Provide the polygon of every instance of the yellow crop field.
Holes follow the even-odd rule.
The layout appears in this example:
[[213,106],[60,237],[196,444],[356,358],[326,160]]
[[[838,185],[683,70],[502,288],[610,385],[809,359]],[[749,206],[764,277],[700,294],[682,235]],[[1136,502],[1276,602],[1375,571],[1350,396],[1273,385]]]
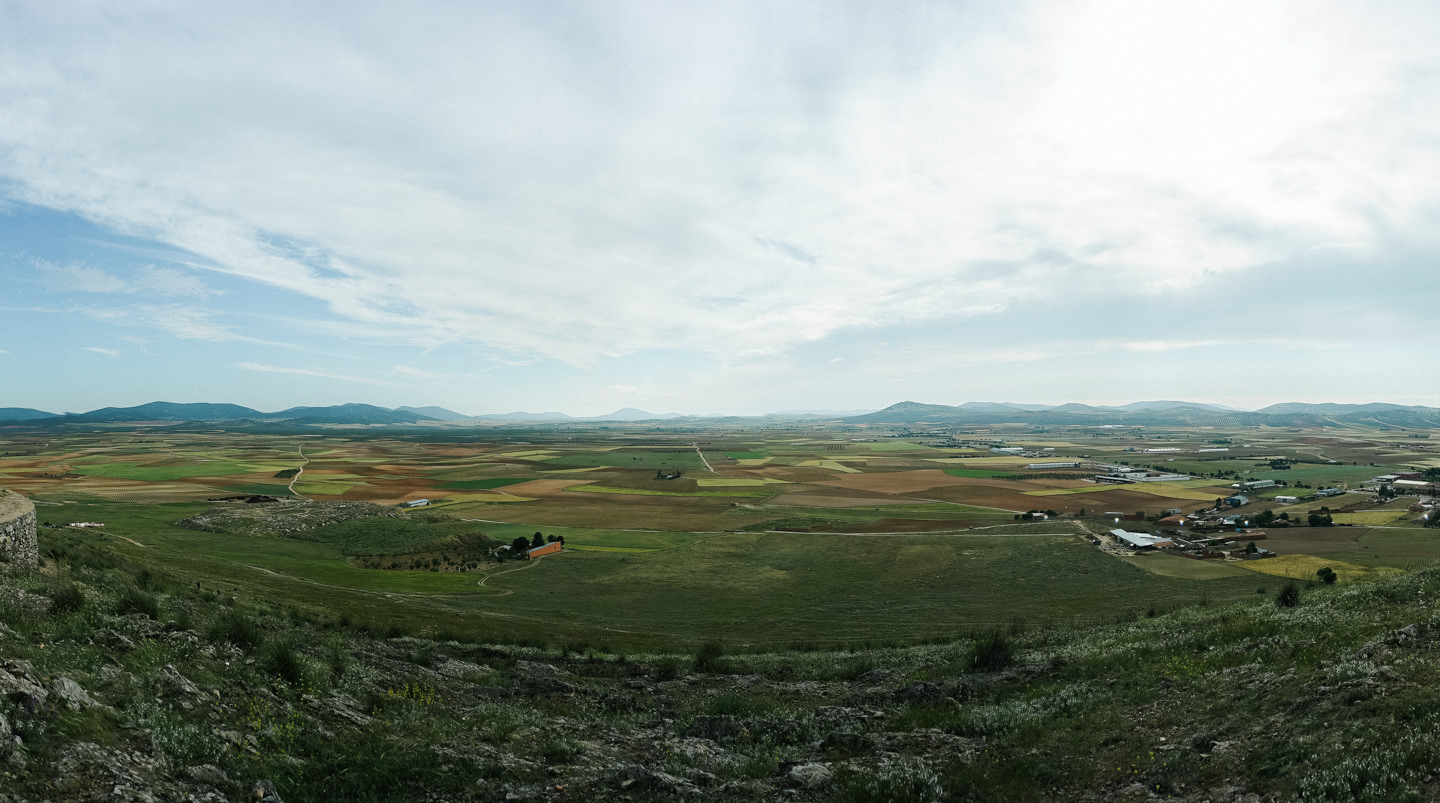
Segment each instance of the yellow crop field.
[[1216,498],[1215,494],[1202,492],[1171,483],[1133,483],[1129,484],[1102,484],[1077,488],[1046,489],[1024,492],[1030,496],[1056,496],[1073,494],[1098,493],[1121,490],[1147,494],[1160,497],[1196,501],[1210,501]]
[[1370,526],[1399,526],[1411,523],[1419,517],[1420,513],[1403,510],[1371,510],[1352,513],[1339,513],[1333,514],[1333,520],[1338,524],[1352,524]]
[[1366,567],[1342,561],[1331,560],[1302,554],[1276,556],[1272,558],[1237,562],[1230,564],[1255,572],[1275,576],[1307,580],[1314,580],[1319,569],[1328,567],[1335,571],[1339,582],[1348,582],[1375,574],[1388,574],[1397,573],[1402,570],[1385,567]]
[[834,460],[807,460],[797,464],[806,467],[820,467],[844,473],[861,473],[860,470],[843,464]]
[[737,459],[737,463],[744,466],[762,466],[772,461],[774,459],[773,455],[768,457],[760,458],[747,458]]
[[962,464],[967,467],[978,468],[1000,468],[1023,467],[1032,462],[1037,462],[1037,459],[1009,456],[1000,456],[988,457],[938,458],[924,458],[928,462],[933,462],[945,464],[958,465]]

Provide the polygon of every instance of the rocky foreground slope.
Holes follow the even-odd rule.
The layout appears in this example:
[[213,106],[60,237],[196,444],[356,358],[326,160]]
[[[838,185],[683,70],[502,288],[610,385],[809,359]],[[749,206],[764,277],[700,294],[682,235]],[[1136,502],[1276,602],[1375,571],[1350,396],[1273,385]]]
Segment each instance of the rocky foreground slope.
[[1193,608],[1086,629],[1015,627],[909,648],[736,655],[713,643],[676,655],[620,655],[575,649],[440,642],[415,635],[372,633],[333,614],[276,609],[260,601],[224,599],[127,565],[100,545],[75,539],[52,544],[39,571],[0,566],[0,800],[796,800],[800,801],[1414,799],[1440,798],[1439,571],[1424,571],[1347,586],[1306,588],[1293,608],[1258,594],[1253,604]]

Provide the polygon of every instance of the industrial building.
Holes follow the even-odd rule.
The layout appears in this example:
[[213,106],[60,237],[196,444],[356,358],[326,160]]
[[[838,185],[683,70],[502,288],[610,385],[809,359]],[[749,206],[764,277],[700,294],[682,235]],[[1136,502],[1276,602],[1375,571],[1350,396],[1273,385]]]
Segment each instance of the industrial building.
[[1254,491],[1266,488],[1276,487],[1276,481],[1267,479],[1254,480],[1241,482],[1232,486],[1244,491]]
[[1135,549],[1152,549],[1175,546],[1173,540],[1168,537],[1158,536],[1142,533],[1131,532],[1120,529],[1111,529],[1110,534],[1122,543]]

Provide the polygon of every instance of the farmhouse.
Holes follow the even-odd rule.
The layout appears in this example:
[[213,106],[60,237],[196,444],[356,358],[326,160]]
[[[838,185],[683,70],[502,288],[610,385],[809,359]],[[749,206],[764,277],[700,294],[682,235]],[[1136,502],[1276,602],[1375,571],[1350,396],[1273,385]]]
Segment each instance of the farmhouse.
[[1341,489],[1337,488],[1328,488],[1324,489],[1321,489],[1315,492],[1315,496],[1320,497],[1331,497],[1340,495],[1346,492]]
[[555,554],[561,552],[563,548],[563,543],[559,541],[555,541],[543,545],[539,547],[535,547],[527,550],[527,557],[531,559],[551,554]]
[[1298,496],[1279,495],[1274,497],[1274,501],[1279,504],[1297,504],[1300,500]]
[[1022,455],[1026,450],[1022,447],[1001,447],[991,446],[990,451],[995,453],[1011,455]]
[[1156,536],[1145,533],[1130,532],[1120,529],[1111,529],[1110,534],[1118,540],[1134,549],[1151,549],[1174,546],[1173,542],[1169,537]]
[[1072,461],[1068,462],[1048,462],[1032,463],[1027,465],[1027,469],[1050,469],[1073,468],[1079,468],[1082,464],[1078,461]]
[[1277,483],[1273,480],[1267,479],[1261,479],[1242,482],[1232,486],[1241,490],[1253,492],[1261,489],[1275,487]]
[[412,508],[426,506],[431,504],[430,500],[424,498],[402,502],[401,502],[398,507],[407,508]]

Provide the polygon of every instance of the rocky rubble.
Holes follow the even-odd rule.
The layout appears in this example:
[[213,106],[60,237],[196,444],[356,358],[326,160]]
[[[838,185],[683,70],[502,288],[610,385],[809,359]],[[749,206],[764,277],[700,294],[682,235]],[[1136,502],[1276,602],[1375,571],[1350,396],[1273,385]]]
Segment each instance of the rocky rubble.
[[292,535],[351,520],[366,518],[408,518],[406,513],[393,507],[368,502],[348,501],[327,502],[290,499],[265,504],[223,503],[200,514],[179,520],[176,524],[196,531],[250,535]]

